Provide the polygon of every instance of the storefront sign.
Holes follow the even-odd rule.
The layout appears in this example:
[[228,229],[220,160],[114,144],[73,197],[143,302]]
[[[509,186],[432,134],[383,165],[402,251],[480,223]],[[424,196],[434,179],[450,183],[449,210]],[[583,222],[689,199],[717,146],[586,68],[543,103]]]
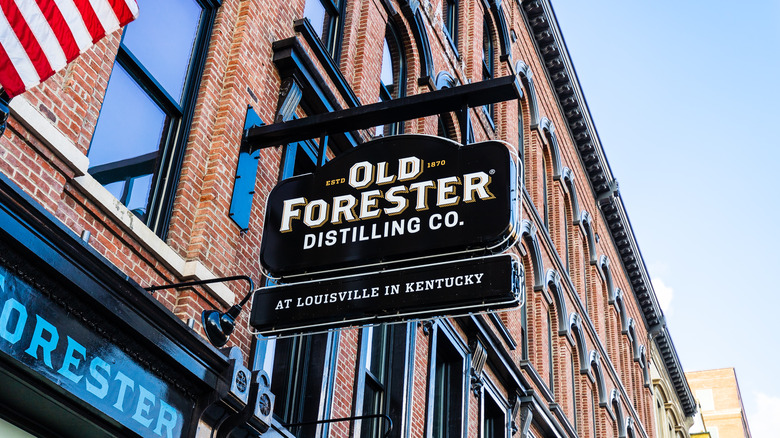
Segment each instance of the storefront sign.
[[260,256],[263,265],[273,276],[287,276],[452,252],[469,251],[488,253],[502,252],[515,240],[519,220],[517,166],[506,144],[494,141],[462,146],[444,138],[422,135],[402,135],[378,139],[339,155],[316,172],[280,182],[269,195]]
[[141,436],[173,438],[181,436],[183,424],[189,420],[194,405],[168,384],[146,370],[119,347],[93,331],[85,322],[49,300],[26,282],[0,267],[0,355],[6,355],[23,364],[32,371],[46,378]]
[[522,269],[513,255],[504,254],[415,267],[262,288],[255,293],[250,320],[251,325],[265,335],[338,327],[376,322],[383,322],[493,310],[518,305],[523,281]]

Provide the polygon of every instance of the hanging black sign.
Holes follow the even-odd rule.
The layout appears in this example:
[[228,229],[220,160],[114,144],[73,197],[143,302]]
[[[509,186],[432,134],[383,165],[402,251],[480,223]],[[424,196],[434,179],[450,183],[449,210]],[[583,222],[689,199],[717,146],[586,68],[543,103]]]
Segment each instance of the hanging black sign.
[[269,335],[392,321],[494,310],[518,305],[523,282],[522,269],[513,255],[504,254],[457,261],[343,277],[280,285],[260,289],[254,294],[250,324],[264,335]]
[[283,276],[322,271],[429,255],[462,251],[501,252],[514,241],[519,219],[517,165],[505,143],[493,141],[463,146],[444,138],[422,135],[401,135],[378,139],[341,154],[314,173],[281,181],[269,194],[260,257],[261,263],[272,275]]

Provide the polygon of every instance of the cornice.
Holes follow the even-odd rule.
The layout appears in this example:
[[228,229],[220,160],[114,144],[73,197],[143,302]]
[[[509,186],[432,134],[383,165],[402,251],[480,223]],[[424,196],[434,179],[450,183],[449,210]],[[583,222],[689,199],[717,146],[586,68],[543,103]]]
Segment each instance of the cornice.
[[593,122],[552,7],[549,0],[522,1],[521,7],[546,73],[571,136],[575,144],[591,188],[600,208],[631,285],[634,295],[642,313],[645,324],[648,331],[660,325],[665,327],[655,339],[663,358],[665,366],[686,414],[691,417],[696,411],[692,393],[685,379],[680,360],[670,336],[664,325],[664,317],[648,275],[647,269],[638,246],[620,194]]

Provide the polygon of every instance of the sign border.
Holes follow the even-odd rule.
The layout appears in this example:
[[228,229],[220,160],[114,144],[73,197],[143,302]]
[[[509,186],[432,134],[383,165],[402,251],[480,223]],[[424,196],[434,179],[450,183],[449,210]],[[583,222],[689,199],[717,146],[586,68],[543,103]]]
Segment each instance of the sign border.
[[[519,307],[525,304],[525,272],[519,256],[513,253],[501,253],[470,258],[464,258],[408,267],[400,267],[392,269],[364,272],[356,274],[288,283],[292,285],[299,285],[314,284],[324,281],[335,281],[382,273],[391,273],[418,268],[425,268],[466,262],[470,260],[482,260],[501,257],[509,257],[512,265],[512,271],[519,274],[510,279],[510,284],[514,291],[514,299],[495,303],[466,305],[397,313],[390,315],[374,315],[349,319],[318,323],[274,330],[259,330],[251,325],[252,318],[250,314],[249,324],[259,334],[270,337],[283,337],[305,333],[309,334],[319,332],[313,330],[320,329],[326,331],[332,329],[340,329],[367,324],[396,323],[425,318],[428,314],[430,319],[457,316],[475,313],[483,313],[513,307]],[[266,291],[286,284],[281,284],[255,289],[255,295],[261,294]],[[253,300],[252,312],[255,312],[256,296]],[[516,306],[507,306],[514,303]]]

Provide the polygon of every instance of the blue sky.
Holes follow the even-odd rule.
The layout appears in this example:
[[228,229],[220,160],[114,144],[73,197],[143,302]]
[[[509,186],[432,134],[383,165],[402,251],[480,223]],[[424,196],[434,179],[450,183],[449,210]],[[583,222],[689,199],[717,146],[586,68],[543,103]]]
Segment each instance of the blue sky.
[[780,288],[774,276],[780,269],[780,199],[777,172],[780,161],[780,143],[774,129],[780,124],[780,1],[760,0],[743,3],[728,1],[687,1],[551,0],[600,137],[626,207],[655,288],[664,305],[669,327],[685,371],[735,367],[753,438],[772,438],[780,428],[780,334],[777,329],[777,316],[780,309]]

